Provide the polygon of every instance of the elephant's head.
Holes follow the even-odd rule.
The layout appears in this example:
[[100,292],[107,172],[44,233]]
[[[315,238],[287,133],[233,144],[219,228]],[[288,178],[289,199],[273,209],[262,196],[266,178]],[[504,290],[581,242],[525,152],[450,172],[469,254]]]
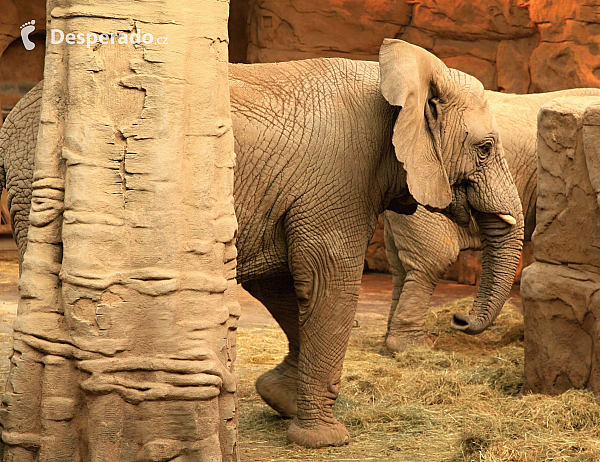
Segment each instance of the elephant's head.
[[403,164],[410,194],[416,201],[431,210],[441,212],[463,226],[467,226],[473,216],[479,227],[484,250],[482,281],[473,308],[468,316],[456,314],[451,323],[452,328],[471,334],[479,333],[490,325],[507,299],[518,263],[523,237],[523,216],[519,196],[506,162],[496,123],[487,101],[483,85],[475,78],[459,71],[447,68],[443,62],[427,51],[403,41],[386,39],[380,49],[380,65],[381,91],[388,103],[400,109],[393,130],[393,143],[397,159]]

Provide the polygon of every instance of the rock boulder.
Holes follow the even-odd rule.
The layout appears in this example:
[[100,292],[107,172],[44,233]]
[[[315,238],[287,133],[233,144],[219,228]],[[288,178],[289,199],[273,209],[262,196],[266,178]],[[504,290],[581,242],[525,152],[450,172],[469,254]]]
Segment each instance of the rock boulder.
[[538,180],[537,225],[533,237],[536,262],[523,271],[521,286],[525,324],[525,380],[522,391],[556,394],[571,388],[588,388],[600,394],[600,270],[600,98],[560,98],[549,103],[540,110],[538,122]]

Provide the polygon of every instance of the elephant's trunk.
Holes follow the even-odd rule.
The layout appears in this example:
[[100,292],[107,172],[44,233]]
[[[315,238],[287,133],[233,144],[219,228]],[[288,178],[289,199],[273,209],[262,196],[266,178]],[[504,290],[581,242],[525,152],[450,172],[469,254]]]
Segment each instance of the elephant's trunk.
[[452,328],[468,334],[477,334],[489,327],[501,310],[507,299],[513,283],[522,248],[523,232],[523,216],[520,212],[515,219],[516,223],[512,224],[507,222],[506,217],[502,217],[495,214],[479,212],[474,215],[481,234],[483,250],[481,283],[473,307],[468,315],[454,314],[451,324]]

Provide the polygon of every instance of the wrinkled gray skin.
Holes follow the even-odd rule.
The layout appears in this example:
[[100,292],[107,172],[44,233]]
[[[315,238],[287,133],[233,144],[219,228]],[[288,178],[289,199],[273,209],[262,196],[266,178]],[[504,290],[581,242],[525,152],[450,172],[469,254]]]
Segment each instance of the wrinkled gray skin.
[[[394,284],[386,341],[386,348],[392,352],[400,352],[411,346],[426,346],[431,344],[424,331],[424,326],[431,296],[439,279],[458,256],[460,250],[479,250],[483,247],[479,229],[475,221],[471,221],[468,228],[462,228],[442,215],[432,213],[419,206],[414,215],[400,215],[392,211],[384,212],[385,244]],[[600,89],[585,88],[539,94],[517,95],[486,91],[489,103],[498,124],[507,162],[518,190],[525,218],[525,241],[530,240],[535,224],[535,211],[537,176],[536,142],[537,138],[537,115],[542,105],[554,98],[568,96],[600,96]],[[489,312],[489,320],[493,320],[501,310],[505,298],[492,298],[487,295],[491,287],[504,286],[504,291],[509,291],[513,280],[511,274],[498,273],[496,259],[502,258],[502,252],[484,252],[484,273],[473,310]],[[480,326],[471,333],[476,333],[486,326]],[[467,326],[456,325],[459,330]]]
[[[410,212],[416,200],[467,222],[471,212],[488,227],[482,227],[497,248],[507,246],[507,260],[515,273],[521,246],[523,219],[518,195],[505,161],[496,126],[478,80],[445,67],[439,59],[419,48],[400,41],[384,41],[379,64],[338,59],[323,59],[275,64],[230,66],[231,104],[237,156],[234,191],[238,221],[238,281],[267,307],[289,338],[289,352],[281,364],[258,379],[256,388],[265,401],[284,416],[295,416],[288,431],[288,440],[310,448],[348,443],[348,430],[334,418],[332,406],[337,398],[344,356],[355,312],[366,248],[380,213],[387,207]],[[40,86],[19,102],[0,132],[0,165],[4,166],[9,191],[9,202],[19,246],[24,251],[31,184],[31,162],[39,118]],[[511,226],[495,214],[511,215],[517,224]]]
[[19,262],[22,262],[27,243],[28,221],[31,199],[31,190],[34,162],[34,152],[38,133],[41,88],[41,84],[38,85],[23,97],[7,118],[0,129],[0,193],[5,186],[7,190],[7,202],[11,220],[14,238],[18,246]]

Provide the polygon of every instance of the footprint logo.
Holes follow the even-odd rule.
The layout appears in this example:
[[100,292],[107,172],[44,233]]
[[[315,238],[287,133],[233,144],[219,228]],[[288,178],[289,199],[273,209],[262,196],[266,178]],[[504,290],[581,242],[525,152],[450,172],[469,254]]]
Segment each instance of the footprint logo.
[[24,46],[29,51],[34,49],[36,45],[29,39],[29,35],[35,30],[35,20],[32,20],[20,26],[21,30],[21,35]]

